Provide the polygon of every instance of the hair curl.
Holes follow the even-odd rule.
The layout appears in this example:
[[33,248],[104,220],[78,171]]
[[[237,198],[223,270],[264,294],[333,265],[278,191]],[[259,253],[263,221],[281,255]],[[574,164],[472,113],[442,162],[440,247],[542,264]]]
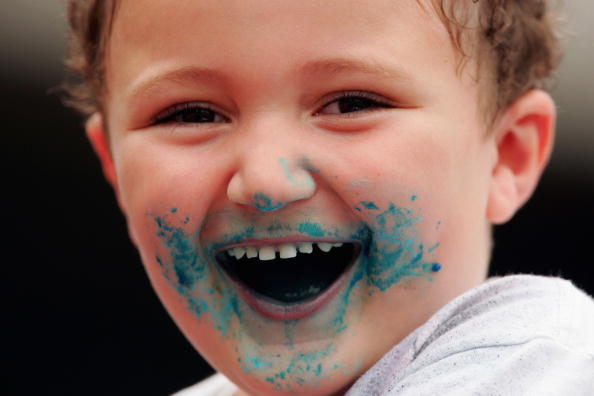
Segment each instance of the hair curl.
[[[555,6],[551,5],[551,0],[464,0],[464,4],[459,0],[431,0],[433,6],[446,27],[454,46],[461,55],[460,71],[468,60],[475,59],[477,66],[477,80],[490,80],[490,85],[480,99],[487,113],[494,117],[524,93],[534,88],[547,89],[549,80],[561,58],[558,17]],[[86,115],[102,110],[106,86],[103,82],[105,68],[104,59],[113,21],[115,17],[118,0],[68,0],[68,19],[70,27],[69,54],[65,63],[71,72],[64,85],[66,94],[65,102]]]

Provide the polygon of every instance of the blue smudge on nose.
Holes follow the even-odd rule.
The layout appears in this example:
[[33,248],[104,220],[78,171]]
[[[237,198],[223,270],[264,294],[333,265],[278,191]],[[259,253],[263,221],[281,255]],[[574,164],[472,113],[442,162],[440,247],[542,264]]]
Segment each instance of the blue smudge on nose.
[[316,168],[311,164],[311,160],[307,157],[303,157],[301,160],[301,165],[304,169],[308,170],[313,173],[320,173],[320,170]]
[[279,209],[286,205],[282,202],[277,202],[275,205],[273,202],[268,196],[262,193],[256,193],[253,198],[253,206],[257,209],[265,212],[274,211]]

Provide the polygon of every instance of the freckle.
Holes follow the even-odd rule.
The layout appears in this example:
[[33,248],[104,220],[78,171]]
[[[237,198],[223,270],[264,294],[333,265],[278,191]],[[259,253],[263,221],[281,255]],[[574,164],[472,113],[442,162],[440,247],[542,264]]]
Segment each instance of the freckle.
[[178,209],[177,208],[173,208],[169,211],[171,211],[171,213],[176,213]]
[[439,272],[441,269],[442,268],[440,264],[436,263],[434,263],[431,268],[432,272]]
[[412,201],[416,201],[417,197],[416,195],[413,195],[411,198]]

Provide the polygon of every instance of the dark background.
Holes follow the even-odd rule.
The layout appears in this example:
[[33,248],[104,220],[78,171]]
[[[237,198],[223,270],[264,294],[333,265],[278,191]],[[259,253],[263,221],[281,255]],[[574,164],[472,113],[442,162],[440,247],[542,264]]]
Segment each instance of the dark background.
[[[129,241],[124,221],[83,132],[81,118],[72,111],[64,109],[57,94],[48,93],[49,89],[58,85],[63,75],[61,61],[64,51],[65,31],[62,1],[2,0],[0,7],[0,97],[3,162],[2,183],[3,269],[1,278],[3,345],[1,353],[7,367],[2,370],[4,389],[16,385],[11,394],[84,395],[165,395],[195,382],[212,371],[187,342],[164,311],[144,275],[138,255]],[[534,197],[509,224],[497,229],[492,274],[503,274],[519,272],[564,276],[594,295],[594,263],[592,259],[594,211],[594,31],[586,16],[592,14],[594,5],[587,0],[572,0],[568,13],[573,37],[554,92],[560,107],[559,135],[557,151]]]

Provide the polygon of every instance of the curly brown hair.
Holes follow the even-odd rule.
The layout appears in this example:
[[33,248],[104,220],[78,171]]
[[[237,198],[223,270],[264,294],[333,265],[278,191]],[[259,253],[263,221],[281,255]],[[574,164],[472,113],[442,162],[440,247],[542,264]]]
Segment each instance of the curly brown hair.
[[[432,5],[445,25],[453,43],[460,55],[460,72],[469,59],[475,59],[477,66],[477,80],[489,81],[488,89],[484,89],[480,99],[487,114],[494,118],[524,93],[534,88],[547,89],[547,84],[561,57],[557,8],[548,0],[463,0],[431,0]],[[66,93],[65,102],[87,115],[97,111],[101,112],[106,86],[103,82],[104,74],[104,55],[119,1],[115,0],[68,0],[68,17],[70,28],[70,40],[69,53],[66,64],[72,72],[64,85]],[[416,0],[422,5],[422,0]]]

